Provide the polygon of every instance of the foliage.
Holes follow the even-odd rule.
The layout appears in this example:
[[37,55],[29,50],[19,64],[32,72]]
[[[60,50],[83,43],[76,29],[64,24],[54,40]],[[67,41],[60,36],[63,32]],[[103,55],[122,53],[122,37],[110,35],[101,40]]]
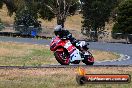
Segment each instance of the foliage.
[[[0,0],[0,10],[2,8],[3,5],[3,1],[2,0]],[[0,19],[0,24],[1,24],[1,19]],[[1,28],[0,28],[1,31]],[[2,27],[0,26],[0,27]]]
[[121,2],[118,8],[117,19],[117,21],[113,28],[113,33],[119,33],[128,34],[132,34],[132,24],[131,26],[132,20],[132,0],[125,0]]
[[[9,10],[10,14],[12,14],[12,13],[17,11],[18,9],[23,8],[26,2],[30,2],[33,4],[31,5],[32,8],[36,7],[35,8],[37,7],[37,13],[35,14],[38,14],[40,18],[44,19],[45,20],[53,20],[51,19],[57,17],[57,24],[62,24],[63,26],[65,21],[67,17],[67,16],[74,15],[75,12],[78,6],[78,1],[80,0],[4,0]],[[37,6],[32,6],[33,5],[35,4]]]
[[40,4],[41,8],[40,6],[40,10],[39,13],[41,18],[45,19],[52,20],[52,18],[57,17],[57,24],[59,24],[63,26],[64,26],[64,22],[66,21],[67,16],[69,16],[74,15],[76,10],[77,10],[78,6],[78,1],[80,0],[41,0],[42,2]]
[[[35,3],[29,2],[27,0],[27,2],[17,9],[15,19],[14,25],[15,23],[15,29],[20,32],[23,33],[25,33],[30,34],[33,28],[37,28],[36,31],[39,32],[41,31],[41,25],[37,19],[38,19],[37,10],[37,6],[36,8]],[[32,27],[32,28],[29,27],[33,26]]]
[[0,0],[0,10],[2,8],[3,4],[3,0]]
[[81,23],[83,23],[82,27],[83,27],[82,31],[84,30],[88,31],[86,33],[87,36],[90,31],[94,31],[95,32],[94,34],[95,40],[98,40],[98,33],[104,30],[105,22],[109,20],[110,14],[113,9],[117,3],[117,0],[83,0],[82,10],[84,21]]
[[[5,4],[8,10],[9,15],[11,16],[13,13],[14,12],[16,11],[16,7],[14,3],[16,0],[1,0],[0,3],[0,8],[2,8],[3,4]],[[17,1],[18,1],[19,0],[17,0]]]
[[10,13],[11,16],[13,12],[17,12],[19,10],[26,7],[25,6],[25,5],[27,2],[30,3],[31,6],[30,7],[34,9],[32,10],[35,10],[37,15],[39,15],[37,16],[45,20],[53,20],[51,19],[57,17],[57,24],[62,24],[60,25],[64,26],[64,22],[66,21],[67,16],[69,16],[74,15],[76,10],[77,10],[79,2],[78,1],[80,0],[3,0],[7,7]]

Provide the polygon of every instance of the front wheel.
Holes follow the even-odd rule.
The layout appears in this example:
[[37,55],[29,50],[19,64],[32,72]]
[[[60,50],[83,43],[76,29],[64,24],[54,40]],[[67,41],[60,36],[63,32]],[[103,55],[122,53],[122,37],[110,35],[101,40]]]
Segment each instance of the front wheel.
[[57,61],[62,65],[69,65],[70,63],[70,55],[69,55],[65,53],[63,52],[65,51],[58,51],[54,52],[54,55]]
[[[70,55],[66,49],[62,48],[62,51],[57,51],[57,49],[55,53],[54,51],[54,55],[57,61],[62,65],[69,65],[70,64]],[[80,62],[80,60],[76,60],[72,62],[71,63],[74,64],[79,64]]]
[[86,57],[88,58],[83,58],[85,59],[81,61],[87,65],[93,65],[94,63],[94,58],[90,52],[89,53],[90,55]]

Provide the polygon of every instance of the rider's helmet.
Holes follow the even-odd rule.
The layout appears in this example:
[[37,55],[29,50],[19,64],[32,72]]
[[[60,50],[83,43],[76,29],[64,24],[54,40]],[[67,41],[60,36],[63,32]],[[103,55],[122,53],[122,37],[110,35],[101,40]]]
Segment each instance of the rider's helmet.
[[61,34],[61,32],[63,29],[61,25],[57,25],[54,29],[54,32],[56,36]]

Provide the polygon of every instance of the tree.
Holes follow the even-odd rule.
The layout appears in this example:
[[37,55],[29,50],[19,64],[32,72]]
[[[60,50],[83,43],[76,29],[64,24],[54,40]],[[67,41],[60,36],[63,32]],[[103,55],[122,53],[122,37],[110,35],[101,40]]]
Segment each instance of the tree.
[[8,10],[10,17],[13,13],[14,12],[16,11],[15,3],[14,5],[14,0],[1,0],[0,3],[0,8],[2,8],[3,4],[6,4],[6,6]]
[[[11,15],[15,10],[15,6],[12,2],[12,0],[0,0],[0,8],[1,10],[3,6],[5,3],[9,12],[10,17]],[[5,28],[0,18],[0,30],[4,29]]]
[[118,8],[117,19],[115,24],[113,28],[113,33],[121,33],[125,35],[126,34],[132,34],[132,24],[131,26],[132,22],[132,0],[125,0],[121,2]]
[[57,19],[57,24],[59,24],[63,26],[64,26],[64,22],[66,21],[67,16],[69,16],[74,15],[74,14],[77,9],[79,2],[79,0],[5,0],[6,2],[6,4],[9,8],[10,13],[17,11],[17,9],[21,8],[25,2],[29,1],[34,3],[34,2],[36,3],[37,1],[37,8],[38,6],[37,12],[39,15],[39,17],[45,20],[53,20],[51,19],[56,17]]
[[0,9],[1,9],[3,5],[3,1],[1,0],[0,3]]
[[90,34],[90,31],[93,31],[94,33],[94,40],[97,41],[98,39],[98,33],[103,31],[104,30],[105,22],[107,22],[109,20],[110,14],[115,5],[116,5],[117,1],[118,0],[83,0],[82,10],[84,21],[81,23],[83,23],[82,28],[83,28],[82,31],[84,30],[87,31],[86,35]]
[[[41,32],[41,25],[37,19],[38,19],[37,14],[35,13],[36,12],[30,9],[21,9],[21,10],[16,12],[15,20],[14,25],[15,23],[15,30],[25,34],[30,34],[32,30],[33,32],[33,30],[36,31],[36,33]],[[33,28],[30,28],[31,27]]]
[[[5,28],[1,20],[1,17],[0,20],[0,31]],[[3,0],[1,0],[0,3],[0,9],[2,9],[4,3]]]
[[[74,15],[74,14],[77,9],[79,2],[79,0],[42,0],[41,4],[40,2],[41,10],[38,12],[40,13],[40,17],[41,17],[45,19],[49,19],[50,20],[55,17],[57,18],[57,23],[58,25],[62,25],[64,28],[64,24],[66,20],[67,16],[69,16]],[[47,14],[50,14],[50,16],[47,16]]]
[[[38,1],[36,0],[4,0],[0,1],[0,7],[4,6],[3,5],[4,2],[6,4],[10,17],[15,11],[15,15],[16,13],[14,20],[15,18],[14,26],[15,24],[15,30],[22,32],[20,33],[25,33],[27,32],[28,34],[31,33],[31,29],[29,29],[29,26],[34,26],[34,28],[38,28],[37,32],[40,32],[41,30],[40,26],[42,25],[38,22],[37,18],[38,20],[38,16],[37,13],[39,9],[38,8]],[[23,25],[25,27],[21,28],[19,27],[19,25]],[[21,30],[22,29],[24,30]]]
[[132,43],[132,34],[131,36],[132,32],[132,24],[131,26],[132,20],[132,0],[124,0],[119,4],[117,12],[117,16],[116,23],[114,25],[112,32],[112,37],[115,38],[119,38],[121,37],[116,34],[118,33],[122,34],[122,37],[120,38],[125,38],[127,43]]
[[[2,0],[1,2],[0,0],[0,10],[2,8],[3,4]],[[1,20],[0,18],[0,22],[1,24]]]
[[[20,33],[24,32],[25,34],[26,30],[28,34],[29,32],[30,31],[28,27],[30,26],[34,26],[39,25],[36,27],[40,26],[40,25],[37,20],[39,18],[41,18],[45,20],[51,20],[56,17],[57,19],[57,23],[58,25],[62,25],[63,28],[64,26],[64,24],[66,20],[67,16],[70,16],[75,14],[75,12],[77,9],[79,2],[78,4],[78,0],[2,0],[2,2],[1,6],[2,6],[4,2],[5,3],[8,9],[10,17],[15,11],[16,17],[15,15],[15,20],[14,25],[15,23],[15,28],[16,30],[22,32]],[[18,26],[23,25],[24,25],[24,28]]]

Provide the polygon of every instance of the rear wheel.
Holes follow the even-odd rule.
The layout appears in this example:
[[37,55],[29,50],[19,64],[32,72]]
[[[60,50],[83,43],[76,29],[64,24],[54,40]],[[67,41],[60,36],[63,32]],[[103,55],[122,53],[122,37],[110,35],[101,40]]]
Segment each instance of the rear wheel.
[[[58,62],[62,65],[69,65],[70,63],[70,55],[66,53],[63,51],[56,51],[54,54],[55,57]],[[64,49],[63,48],[63,50],[64,50]]]

